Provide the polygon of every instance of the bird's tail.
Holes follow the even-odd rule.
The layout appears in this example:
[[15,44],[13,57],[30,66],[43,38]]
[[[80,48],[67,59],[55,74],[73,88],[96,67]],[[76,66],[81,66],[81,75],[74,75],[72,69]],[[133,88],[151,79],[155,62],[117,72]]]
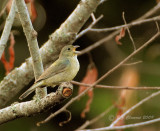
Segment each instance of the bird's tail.
[[42,82],[38,82],[36,83],[32,86],[19,97],[20,101],[21,100],[25,98],[30,94],[38,87],[42,86],[43,82],[41,81]]

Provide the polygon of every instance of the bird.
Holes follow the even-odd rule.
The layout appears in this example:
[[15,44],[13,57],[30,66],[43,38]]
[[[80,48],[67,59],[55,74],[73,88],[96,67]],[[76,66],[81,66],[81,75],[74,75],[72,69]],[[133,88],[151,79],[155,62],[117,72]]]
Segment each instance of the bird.
[[38,87],[45,87],[49,86],[54,87],[57,85],[59,85],[64,82],[70,82],[77,74],[80,68],[80,66],[79,62],[77,58],[77,55],[81,52],[75,50],[80,46],[76,45],[75,46],[71,45],[67,45],[63,47],[60,53],[59,58],[44,71],[31,87],[20,96],[19,99],[21,100],[25,98],[34,91]]

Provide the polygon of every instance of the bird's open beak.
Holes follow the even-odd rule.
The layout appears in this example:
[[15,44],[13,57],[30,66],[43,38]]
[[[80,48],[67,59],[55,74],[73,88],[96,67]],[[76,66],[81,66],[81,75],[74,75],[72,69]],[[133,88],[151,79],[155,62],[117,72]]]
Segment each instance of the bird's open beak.
[[81,46],[78,45],[74,45],[74,49],[73,49],[75,54],[80,54],[81,52],[80,51],[76,51],[77,48]]

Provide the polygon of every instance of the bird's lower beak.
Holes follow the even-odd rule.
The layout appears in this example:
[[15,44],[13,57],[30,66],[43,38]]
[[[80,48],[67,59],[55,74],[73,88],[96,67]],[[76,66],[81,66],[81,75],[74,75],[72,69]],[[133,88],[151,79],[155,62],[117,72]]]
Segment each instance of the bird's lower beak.
[[78,45],[74,45],[74,53],[76,54],[80,54],[81,52],[80,51],[76,51],[76,48],[81,47]]
[[78,51],[73,52],[76,54],[80,54],[82,52]]

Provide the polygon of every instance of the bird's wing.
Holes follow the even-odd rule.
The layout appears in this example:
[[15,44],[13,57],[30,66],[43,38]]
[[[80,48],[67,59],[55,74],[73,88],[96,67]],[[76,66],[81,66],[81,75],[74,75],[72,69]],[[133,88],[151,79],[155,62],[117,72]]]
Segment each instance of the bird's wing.
[[42,74],[36,81],[37,82],[41,81],[42,80],[46,79],[57,74],[65,71],[70,64],[70,61],[68,59],[64,60],[59,60],[59,59],[53,63],[50,67],[45,70]]

